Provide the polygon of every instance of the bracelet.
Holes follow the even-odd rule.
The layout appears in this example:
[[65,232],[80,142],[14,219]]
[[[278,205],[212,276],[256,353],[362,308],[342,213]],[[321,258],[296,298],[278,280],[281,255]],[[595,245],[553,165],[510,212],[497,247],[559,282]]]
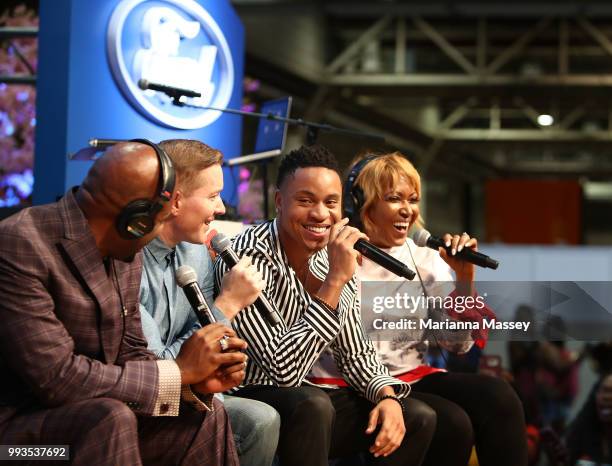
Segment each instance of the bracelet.
[[332,311],[336,311],[337,307],[334,307],[324,300],[317,295],[316,294],[312,296],[317,302],[325,307],[329,310]]
[[377,404],[386,399],[392,399],[396,401],[400,406],[403,413],[404,411],[404,404],[402,400],[396,395],[384,395],[378,399]]

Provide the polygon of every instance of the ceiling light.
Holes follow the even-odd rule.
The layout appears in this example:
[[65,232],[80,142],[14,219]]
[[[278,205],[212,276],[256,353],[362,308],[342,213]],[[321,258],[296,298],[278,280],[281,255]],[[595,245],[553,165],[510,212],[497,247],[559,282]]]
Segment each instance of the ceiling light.
[[550,126],[554,123],[554,119],[551,115],[547,114],[540,114],[537,118],[537,122],[540,126],[544,126],[546,127]]

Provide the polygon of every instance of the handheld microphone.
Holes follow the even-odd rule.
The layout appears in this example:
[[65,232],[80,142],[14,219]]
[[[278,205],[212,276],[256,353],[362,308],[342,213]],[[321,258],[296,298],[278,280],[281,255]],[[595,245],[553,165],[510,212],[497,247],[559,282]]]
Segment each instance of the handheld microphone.
[[[231,247],[231,240],[221,233],[219,233],[211,239],[211,246],[216,253],[218,254],[228,267],[230,270],[238,263],[240,259]],[[278,325],[281,321],[279,316],[263,293],[255,300],[254,304],[257,309],[266,319],[271,325]]]
[[217,322],[211,311],[200,288],[197,279],[197,275],[194,269],[187,265],[183,265],[176,270],[175,277],[178,284],[183,290],[202,327]]
[[[453,256],[476,265],[486,268],[497,269],[500,263],[486,255],[468,248],[464,248]],[[444,241],[440,238],[432,236],[431,233],[424,229],[416,231],[413,235],[412,238],[416,245],[422,247],[428,247],[437,251],[441,247],[445,249],[450,255],[451,251],[451,247],[446,247]]]
[[93,138],[88,141],[89,146],[92,147],[102,149],[124,142],[127,142],[127,140],[109,139]]
[[354,249],[358,251],[364,256],[387,270],[401,277],[411,280],[415,277],[416,273],[409,268],[404,264],[379,248],[368,242],[360,238],[354,245]]
[[201,93],[192,90],[180,88],[175,87],[157,83],[150,82],[145,79],[140,79],[138,82],[138,87],[143,90],[152,90],[162,92],[174,99],[177,99],[182,96],[189,97],[201,97]]

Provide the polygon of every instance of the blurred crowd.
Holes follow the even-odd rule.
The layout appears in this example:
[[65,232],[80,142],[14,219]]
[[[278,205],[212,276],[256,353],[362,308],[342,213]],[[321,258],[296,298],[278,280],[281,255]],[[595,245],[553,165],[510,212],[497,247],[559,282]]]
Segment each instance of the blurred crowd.
[[[502,367],[501,357],[489,353],[474,347],[467,355],[460,356],[433,351],[430,360],[433,365],[443,366],[452,371],[485,373],[508,380],[516,390],[522,402],[527,426],[530,465],[548,466],[612,466],[612,342],[587,343],[578,351],[568,349],[564,338],[565,332],[563,320],[555,316],[550,316],[539,331],[533,325],[526,339],[508,342],[509,368]],[[590,364],[597,377],[592,387],[578,385],[580,364]],[[521,306],[516,310],[515,321],[534,321],[534,310],[528,306]],[[573,409],[579,391],[589,392],[586,401],[577,409]],[[475,454],[470,465],[478,465]],[[570,417],[570,411],[578,412]]]

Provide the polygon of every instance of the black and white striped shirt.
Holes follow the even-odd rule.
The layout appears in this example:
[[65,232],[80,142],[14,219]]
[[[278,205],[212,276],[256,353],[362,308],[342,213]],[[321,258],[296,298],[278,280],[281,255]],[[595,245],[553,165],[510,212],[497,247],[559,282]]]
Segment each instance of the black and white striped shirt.
[[[232,324],[238,335],[248,343],[247,353],[249,357],[244,384],[269,385],[283,387],[292,387],[311,383],[304,379],[327,346],[332,352],[338,369],[350,386],[373,402],[377,402],[377,394],[382,387],[393,385],[398,395],[407,395],[410,390],[410,385],[390,376],[385,366],[380,363],[375,349],[362,327],[355,278],[345,285],[342,291],[338,309],[334,311],[327,308],[309,295],[288,262],[280,243],[276,221],[270,221],[244,231],[233,240],[233,248],[239,256],[248,255],[266,280],[265,294],[281,316],[282,323],[272,328],[252,305],[241,311],[234,319]],[[329,270],[327,251],[323,249],[312,256],[309,262],[310,272],[320,280],[324,280]],[[219,258],[215,264],[215,280],[218,289],[223,275],[228,269]]]

